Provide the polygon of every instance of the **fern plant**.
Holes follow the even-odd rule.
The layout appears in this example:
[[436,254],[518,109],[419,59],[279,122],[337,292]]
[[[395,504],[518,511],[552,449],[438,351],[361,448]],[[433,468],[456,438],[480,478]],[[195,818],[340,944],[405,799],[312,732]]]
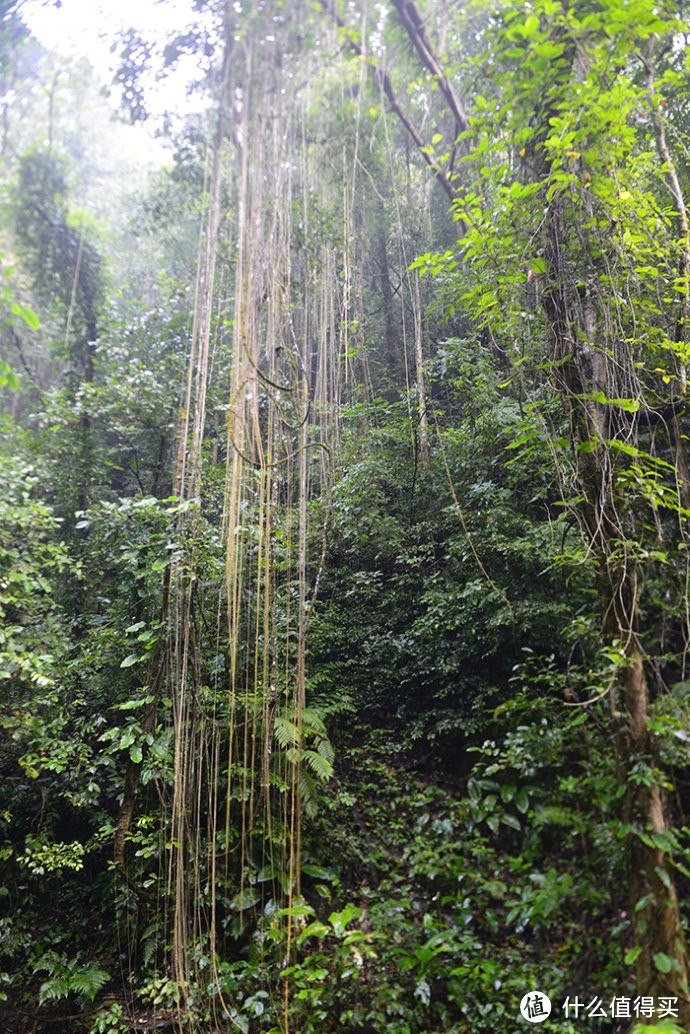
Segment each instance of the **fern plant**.
[[298,724],[282,716],[275,717],[274,736],[289,764],[296,765],[301,762],[299,776],[300,794],[304,813],[311,818],[315,815],[317,808],[317,781],[324,782],[332,777],[335,754],[321,714],[315,709],[306,707],[301,712],[301,737]]
[[42,984],[39,991],[39,1004],[65,998],[73,993],[86,1002],[93,1002],[96,996],[110,979],[110,975],[95,964],[81,966],[78,959],[69,959],[64,955],[51,950],[43,954],[34,965],[34,973],[45,971],[49,974],[49,979]]

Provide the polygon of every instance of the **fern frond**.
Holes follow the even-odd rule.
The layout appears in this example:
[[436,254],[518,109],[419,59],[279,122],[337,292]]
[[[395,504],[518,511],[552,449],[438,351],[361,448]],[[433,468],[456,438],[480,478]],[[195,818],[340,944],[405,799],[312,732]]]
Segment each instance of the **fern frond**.
[[317,751],[329,764],[332,768],[335,758],[335,752],[330,740],[326,737],[320,739],[316,746]]
[[274,736],[283,750],[289,745],[293,746],[298,742],[299,736],[299,730],[295,724],[279,714],[275,719],[274,730]]
[[321,780],[326,781],[333,775],[333,765],[322,754],[312,750],[305,750],[302,755],[304,761],[315,775]]
[[67,997],[72,989],[70,975],[63,977],[54,977],[41,985],[39,991],[39,1005],[44,1005],[47,1001],[56,1000]]
[[303,767],[300,773],[300,793],[302,808],[305,815],[309,818],[315,817],[317,810],[317,800],[316,785],[313,777]]
[[108,982],[110,978],[109,974],[96,966],[93,966],[88,969],[79,973],[75,973],[71,979],[71,990],[84,995],[91,1003],[104,985]]
[[327,738],[327,730],[322,715],[318,710],[306,706],[302,711],[302,727],[303,733],[307,736],[319,736]]

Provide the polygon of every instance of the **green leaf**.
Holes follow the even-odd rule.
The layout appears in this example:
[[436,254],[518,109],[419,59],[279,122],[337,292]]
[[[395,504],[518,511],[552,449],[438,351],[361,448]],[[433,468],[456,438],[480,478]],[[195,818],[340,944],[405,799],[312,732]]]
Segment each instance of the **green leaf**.
[[663,973],[668,973],[673,966],[673,959],[664,953],[659,952],[653,957],[656,968]]
[[636,946],[627,952],[624,957],[624,961],[625,965],[630,965],[634,964],[636,960],[642,951],[642,949],[640,946]]
[[308,863],[303,863],[301,867],[301,872],[314,878],[329,881],[334,881],[336,878],[334,874],[325,868]]
[[19,306],[19,314],[26,324],[32,329],[37,330],[40,326],[40,321],[38,316],[31,308],[24,306]]
[[505,814],[501,817],[503,823],[516,830],[519,831],[521,830],[521,824],[518,818],[510,814]]
[[529,792],[525,787],[521,787],[516,795],[514,803],[521,813],[526,813],[529,807]]
[[316,937],[320,939],[326,936],[331,932],[331,928],[325,924],[319,921],[314,921],[307,926],[298,937],[297,942],[298,944],[302,944],[308,937]]
[[123,668],[127,668],[136,664],[139,660],[138,654],[130,654],[122,661],[120,667]]
[[[314,915],[315,911],[313,907],[303,902],[296,902],[289,908],[284,908],[279,910],[274,914],[278,917],[304,917]],[[331,916],[328,920],[332,922],[333,917]]]
[[121,704],[113,706],[112,710],[131,710],[138,709],[152,702],[155,697],[151,694],[140,698],[131,699]]
[[230,903],[230,907],[235,910],[242,911],[248,909],[261,901],[261,893],[254,888],[245,888],[236,894]]
[[18,389],[19,383],[18,377],[7,363],[0,363],[0,386],[9,386],[11,390],[15,391]]

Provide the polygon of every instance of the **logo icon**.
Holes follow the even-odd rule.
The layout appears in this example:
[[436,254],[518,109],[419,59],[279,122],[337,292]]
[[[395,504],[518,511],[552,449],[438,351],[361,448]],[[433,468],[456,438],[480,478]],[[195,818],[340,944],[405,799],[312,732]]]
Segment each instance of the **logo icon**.
[[550,1014],[552,1006],[549,997],[545,994],[539,991],[531,991],[524,995],[520,1004],[520,1011],[522,1016],[530,1023],[539,1023],[545,1021]]

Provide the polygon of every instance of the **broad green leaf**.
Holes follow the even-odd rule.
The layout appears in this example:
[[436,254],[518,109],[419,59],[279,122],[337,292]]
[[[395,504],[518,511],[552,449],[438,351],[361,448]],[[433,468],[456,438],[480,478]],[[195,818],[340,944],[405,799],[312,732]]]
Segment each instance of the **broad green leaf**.
[[518,792],[515,798],[515,804],[519,811],[523,813],[526,813],[529,807],[529,792],[525,787],[521,787]]
[[30,308],[22,305],[19,310],[19,314],[26,324],[32,329],[40,329],[40,320],[36,313]]
[[252,907],[261,901],[261,893],[254,888],[250,887],[246,887],[235,895],[230,903],[230,907],[235,910],[242,911]]
[[504,814],[501,818],[502,822],[517,831],[521,831],[521,824],[518,818],[510,814]]

